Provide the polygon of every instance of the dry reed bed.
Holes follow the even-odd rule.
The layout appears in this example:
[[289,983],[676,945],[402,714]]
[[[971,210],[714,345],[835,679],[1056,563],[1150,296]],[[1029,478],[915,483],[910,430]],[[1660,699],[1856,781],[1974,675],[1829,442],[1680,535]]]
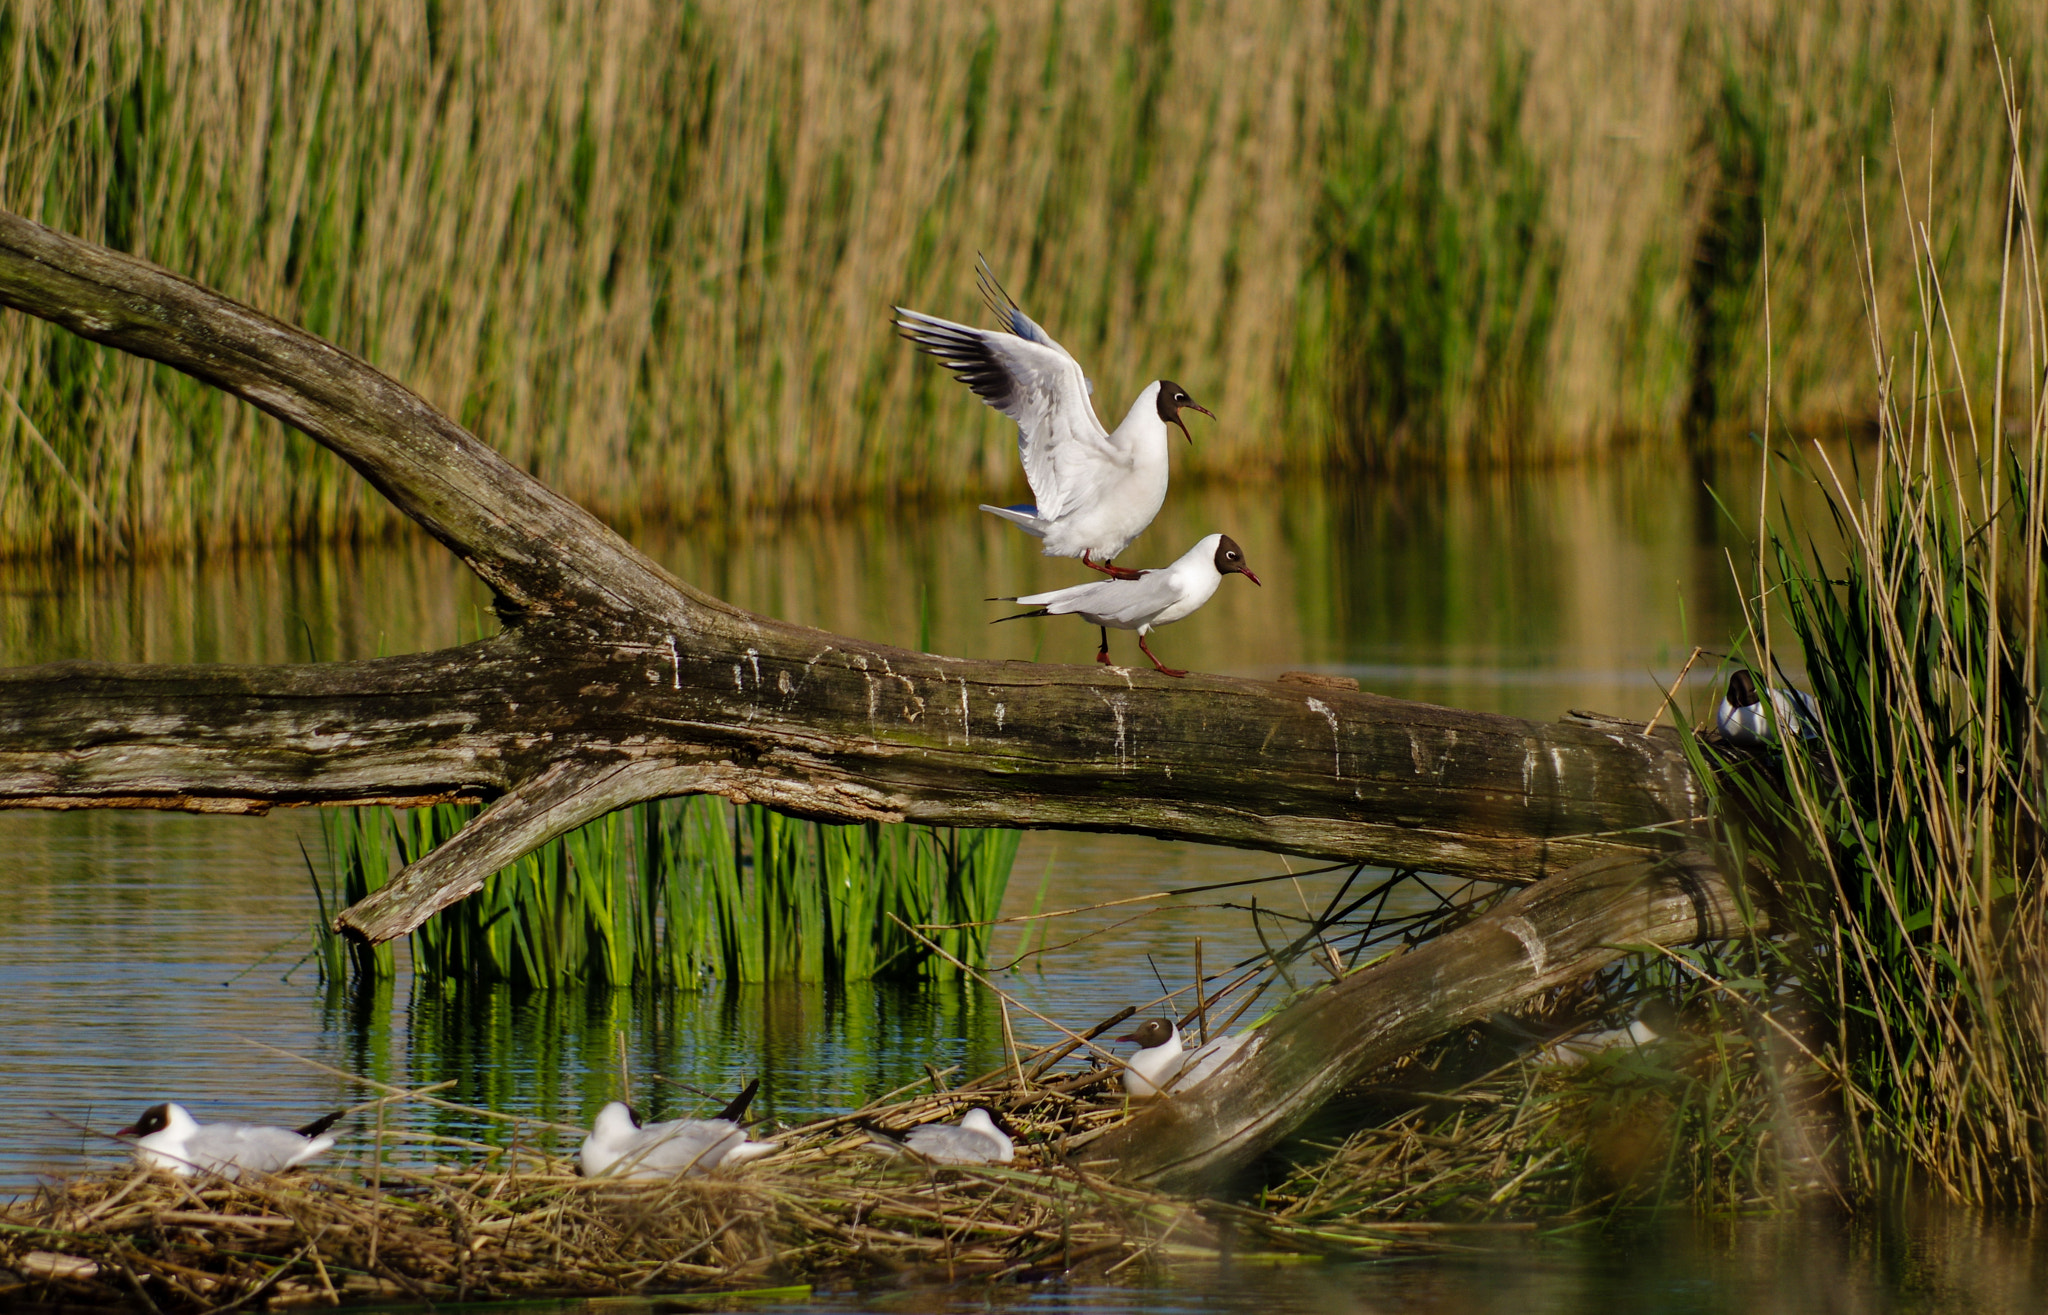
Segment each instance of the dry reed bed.
[[[1769,270],[1777,415],[1799,422],[1866,414],[1855,235],[1857,190],[1938,198],[1947,288],[1958,297],[1996,286],[2002,144],[1985,7],[1976,3],[1603,0],[1068,6],[1045,0],[979,9],[914,0],[765,9],[732,1],[561,8],[374,0],[348,8],[90,0],[26,6],[0,37],[0,204],[166,265],[335,340],[407,382],[555,487],[615,518],[920,489],[1004,501],[1021,489],[1006,427],[888,330],[892,302],[972,318],[972,260],[983,250],[1027,308],[1091,368],[1108,419],[1157,374],[1179,379],[1224,419],[1177,459],[1182,470],[1245,473],[1322,463],[1570,458],[1629,432],[1669,437],[1686,422],[1755,424],[1764,379],[1763,288]],[[0,551],[313,537],[388,528],[396,514],[339,462],[192,382],[8,314],[0,326]],[[2048,9],[2005,0],[1990,5],[2027,103],[2040,101]],[[1887,313],[1911,303],[1912,282],[1888,275],[1873,295]],[[1889,224],[1872,231],[1879,269],[1913,234]]]
[[[1540,1218],[1553,1226],[1659,1200],[1735,1208],[1773,1207],[1835,1189],[1826,1137],[1837,1094],[1773,1052],[1771,1030],[1738,1011],[1700,1001],[1654,1050],[1615,1049],[1569,1070],[1510,1059],[1462,1082],[1453,1073],[1490,1045],[1477,1029],[1376,1075],[1376,1088],[1355,1093],[1341,1144],[1298,1148],[1296,1165],[1254,1198],[1191,1200],[1117,1182],[1085,1155],[1088,1138],[1128,1116],[1110,1068],[1050,1075],[1051,1051],[959,1088],[886,1101],[783,1133],[781,1153],[735,1172],[642,1186],[581,1179],[535,1148],[499,1149],[472,1166],[416,1170],[386,1165],[365,1175],[300,1174],[248,1183],[191,1182],[138,1172],[59,1182],[0,1211],[0,1299],[196,1311],[238,1306],[747,1291],[806,1284],[1021,1282],[1060,1275],[1112,1281],[1224,1258],[1358,1258],[1477,1251],[1528,1244]],[[897,1129],[958,1115],[972,1104],[998,1110],[1021,1135],[1014,1165],[941,1168],[871,1153],[863,1123]]]
[[[1099,1278],[1145,1273],[1161,1263],[1259,1251],[1354,1256],[1433,1244],[1431,1227],[1298,1226],[1259,1208],[1172,1198],[1114,1182],[1088,1167],[1054,1162],[1070,1138],[1124,1117],[1123,1104],[1044,1089],[942,1093],[888,1106],[881,1121],[895,1127],[958,1112],[971,1101],[1002,1109],[1030,1142],[1014,1165],[941,1169],[865,1151],[868,1135],[843,1115],[785,1135],[782,1154],[737,1173],[643,1185],[580,1180],[538,1153],[502,1152],[494,1166],[418,1172],[386,1166],[366,1180],[316,1173],[237,1183],[136,1172],[61,1182],[0,1211],[0,1300],[143,1307],[166,1312],[398,1299],[435,1302],[550,1294],[609,1295],[732,1291],[801,1283],[1019,1281],[1074,1272]],[[1099,1086],[1105,1073],[1067,1085]]]

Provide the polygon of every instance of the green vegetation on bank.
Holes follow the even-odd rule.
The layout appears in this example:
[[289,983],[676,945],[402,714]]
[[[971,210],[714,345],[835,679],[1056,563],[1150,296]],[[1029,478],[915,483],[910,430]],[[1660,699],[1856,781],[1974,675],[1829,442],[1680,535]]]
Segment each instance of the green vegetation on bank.
[[[557,838],[489,879],[483,890],[434,916],[411,936],[412,965],[419,978],[439,982],[556,986],[570,983],[688,985],[714,978],[730,982],[823,981],[954,977],[960,971],[945,955],[976,968],[983,966],[1019,840],[1018,832],[873,824],[846,826],[801,822],[757,805],[736,807],[711,797],[689,797],[625,809]],[[394,949],[348,943],[328,926],[333,913],[386,884],[394,873],[455,834],[479,811],[476,806],[442,805],[420,809],[349,808],[326,815],[330,880],[322,892],[316,938],[321,969],[330,981],[389,978],[396,971]]]
[[[1924,295],[1912,315],[1871,321],[1868,347],[1878,364],[1879,440],[1866,468],[1810,471],[1829,493],[1843,549],[1825,554],[1789,527],[1768,533],[1763,554],[1748,646],[1759,668],[1796,663],[1785,625],[1818,701],[1822,730],[1766,765],[1720,778],[1732,848],[1762,880],[1780,986],[1754,1000],[1839,1093],[1837,1147],[1849,1191],[1868,1192],[1903,1177],[1965,1202],[2048,1200],[2048,884],[2043,877],[2048,742],[2042,716],[2044,554],[2048,554],[2048,304],[2039,264],[2034,159],[2020,147],[2022,112],[2008,87],[2010,206],[1991,256],[2008,277],[1990,296],[1963,299],[1945,279],[1952,253],[1923,244],[1910,265]],[[1973,373],[1966,335],[1993,359],[1989,378]],[[1912,232],[1932,234],[1929,215],[1907,214]]]
[[[1996,287],[2003,141],[1968,104],[1994,67],[1981,5],[1880,0],[1833,4],[1508,6],[1500,1],[959,7],[900,0],[766,12],[727,0],[594,15],[458,0],[425,8],[384,0],[344,9],[199,0],[153,7],[105,1],[0,14],[0,205],[170,266],[360,352],[568,494],[618,519],[909,490],[1003,498],[1021,489],[1006,428],[888,330],[892,302],[971,319],[976,251],[1091,369],[1108,412],[1158,373],[1184,381],[1225,419],[1181,459],[1188,473],[1578,456],[1626,434],[1661,443],[1755,421],[1766,352],[1755,327],[1770,271],[1777,414],[1796,425],[1866,417],[1854,240],[1866,167],[1874,203],[1897,193],[1893,125],[1913,193],[1937,199],[1928,240],[1952,298]],[[8,313],[0,330],[0,552],[371,533],[396,514],[344,465],[244,406],[177,376]],[[1990,6],[2025,103],[2047,86],[2048,13],[2010,0]],[[1910,270],[1910,231],[1887,223],[1870,231],[1877,270]],[[1887,273],[1872,294],[1889,318],[1912,304],[1912,281]],[[1988,340],[1971,334],[1959,349],[1979,378],[1991,373]]]

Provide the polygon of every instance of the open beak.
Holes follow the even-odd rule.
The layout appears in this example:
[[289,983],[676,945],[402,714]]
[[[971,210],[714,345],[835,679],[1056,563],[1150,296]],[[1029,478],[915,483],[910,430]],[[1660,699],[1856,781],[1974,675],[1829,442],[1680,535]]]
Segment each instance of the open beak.
[[[1216,419],[1214,413],[1197,403],[1190,401],[1179,409],[1184,410],[1192,410],[1208,416],[1212,420]],[[1191,445],[1192,443],[1192,436],[1184,422],[1176,415],[1173,422],[1182,429],[1184,436]]]

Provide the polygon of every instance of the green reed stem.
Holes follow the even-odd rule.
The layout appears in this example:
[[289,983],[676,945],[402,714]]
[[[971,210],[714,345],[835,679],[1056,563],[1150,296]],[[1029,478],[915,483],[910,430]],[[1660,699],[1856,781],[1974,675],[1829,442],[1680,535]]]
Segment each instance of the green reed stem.
[[[892,917],[917,925],[989,922],[998,915],[1019,841],[1016,831],[805,823],[761,807],[701,797],[639,805],[573,831],[495,874],[479,892],[429,920],[411,936],[414,970],[428,979],[547,986],[573,982],[686,984],[704,981],[848,981],[954,975],[957,970],[901,931]],[[326,814],[330,885],[321,894],[320,963],[328,978],[390,978],[397,970],[390,946],[365,949],[346,943],[327,927],[331,913],[384,884],[394,872],[455,834],[478,811],[474,806],[444,805],[421,809],[342,808]],[[948,952],[977,967],[986,963],[991,928],[979,925],[941,929],[935,936]]]

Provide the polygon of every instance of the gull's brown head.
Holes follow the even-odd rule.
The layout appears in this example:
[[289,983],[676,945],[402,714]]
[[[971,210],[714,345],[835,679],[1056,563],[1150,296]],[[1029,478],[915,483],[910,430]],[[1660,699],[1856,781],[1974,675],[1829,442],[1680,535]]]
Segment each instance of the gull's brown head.
[[1182,410],[1192,410],[1215,419],[1214,414],[1193,400],[1183,388],[1172,381],[1162,380],[1158,384],[1157,403],[1158,415],[1163,422],[1179,426],[1187,440],[1192,444],[1192,437],[1180,415]]
[[1256,585],[1262,584],[1247,565],[1241,548],[1227,535],[1220,535],[1214,559],[1214,565],[1219,574],[1239,573],[1244,575]]
[[168,1104],[156,1104],[146,1109],[134,1124],[117,1131],[114,1135],[143,1137],[151,1135],[166,1128],[169,1124]]
[[1132,1033],[1115,1039],[1119,1041],[1134,1042],[1146,1049],[1151,1049],[1166,1043],[1173,1038],[1173,1026],[1169,1019],[1156,1018],[1145,1021]]

